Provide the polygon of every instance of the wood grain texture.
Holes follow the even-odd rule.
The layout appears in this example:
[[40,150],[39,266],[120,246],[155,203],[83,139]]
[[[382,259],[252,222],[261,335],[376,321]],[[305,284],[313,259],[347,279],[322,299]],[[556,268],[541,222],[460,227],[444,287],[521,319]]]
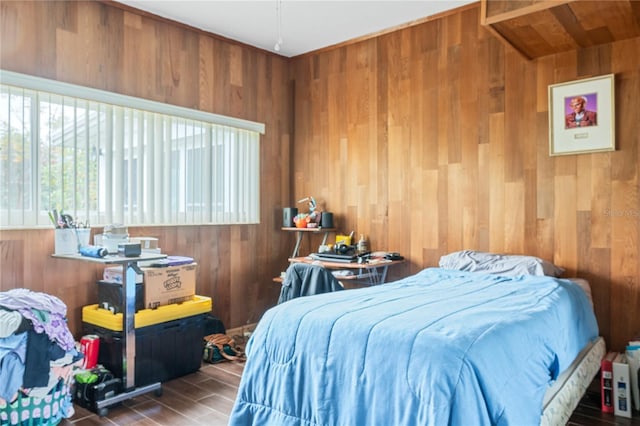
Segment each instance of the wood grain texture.
[[558,5],[567,2],[567,0],[520,0],[516,1],[508,0],[487,0],[482,2],[485,8],[485,17],[495,20],[502,20],[506,17],[520,16],[542,9],[548,8],[550,4]]
[[[228,328],[256,322],[264,311],[277,301],[278,289],[270,282],[286,265],[286,257],[293,244],[291,235],[279,232],[282,207],[292,205],[289,169],[279,166],[280,159],[290,159],[292,119],[291,88],[288,60],[270,53],[227,41],[200,31],[108,2],[80,1],[58,1],[54,2],[1,2],[0,7],[0,68],[230,116],[266,123],[266,134],[261,137],[261,225],[160,227],[129,228],[131,236],[153,236],[158,238],[164,253],[194,257],[198,263],[197,293],[213,298],[213,313],[221,318]],[[53,229],[27,231],[0,231],[0,291],[16,287],[25,287],[59,296],[68,305],[70,329],[78,337],[81,333],[81,307],[97,302],[96,280],[102,276],[97,267],[50,258],[53,248]]]
[[[640,332],[639,234],[640,198],[638,191],[640,88],[640,58],[640,37],[569,50],[529,62],[479,25],[480,5],[410,27],[289,60],[142,13],[102,2],[1,2],[0,65],[4,68],[266,123],[261,145],[261,225],[132,228],[131,235],[159,237],[164,252],[191,256],[198,260],[197,292],[214,298],[214,312],[231,328],[258,321],[265,309],[276,303],[278,288],[270,280],[285,268],[295,235],[280,231],[282,208],[309,194],[316,197],[322,209],[334,212],[337,230],[367,235],[372,249],[400,251],[409,261],[390,272],[392,280],[436,264],[441,255],[463,248],[538,255],[590,281],[599,325],[609,347],[619,350],[629,337]],[[607,73],[616,74],[616,152],[552,157],[548,156],[547,85]],[[93,283],[101,271],[51,259],[53,231],[0,231],[0,290],[23,286],[60,295],[69,306],[72,331],[79,333],[81,306],[96,302]],[[597,18],[580,18],[581,29],[600,42],[608,37]],[[315,235],[304,239],[302,251],[314,251],[322,237]],[[629,2],[621,2],[610,12],[615,14]]]
[[483,23],[500,38],[528,58],[537,58],[552,54],[634,38],[640,36],[640,8],[635,0],[595,1],[588,0],[572,1],[554,0],[550,1],[525,0],[482,0],[486,16],[482,17]]
[[[455,250],[474,249],[535,255],[555,262],[567,270],[567,275],[585,277],[591,281],[600,328],[609,346],[620,349],[629,338],[640,333],[638,269],[638,162],[638,113],[639,58],[622,52],[640,51],[640,37],[580,48],[529,61],[496,40],[478,24],[480,6],[443,18],[346,47],[294,59],[296,125],[293,168],[295,196],[322,192],[322,201],[328,210],[346,213],[339,226],[342,231],[368,235],[373,249],[399,250],[411,261],[401,267],[405,275],[436,264],[439,256]],[[551,84],[610,72],[616,74],[617,152],[555,157],[549,157],[547,88]],[[330,185],[316,174],[315,163],[331,164]],[[364,183],[362,171],[376,164],[375,173]],[[309,143],[323,145],[317,156],[309,156]],[[369,120],[369,133],[349,132],[367,125],[362,120]],[[387,217],[371,216],[373,207]],[[370,94],[373,80],[378,94]],[[584,22],[584,31],[591,31],[591,27]],[[338,161],[332,153],[342,153]],[[567,8],[583,2],[571,2]]]

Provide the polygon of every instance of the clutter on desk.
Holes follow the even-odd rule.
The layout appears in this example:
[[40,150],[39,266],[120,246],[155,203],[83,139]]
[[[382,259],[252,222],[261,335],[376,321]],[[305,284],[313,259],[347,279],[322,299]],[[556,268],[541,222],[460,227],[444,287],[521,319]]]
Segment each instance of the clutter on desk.
[[87,222],[77,221],[71,216],[73,215],[63,213],[63,211],[58,212],[56,208],[48,212],[48,214],[50,220],[56,229],[70,229],[74,228],[81,229],[86,229],[90,228],[89,223]]
[[357,252],[360,253],[365,253],[369,252],[369,245],[368,241],[362,233],[357,244]]
[[90,234],[91,231],[88,222],[76,221],[71,215],[59,212],[55,209],[48,212],[49,219],[54,226],[55,238],[54,253],[58,255],[70,254],[74,254],[78,253],[80,248],[89,244]]
[[333,251],[333,245],[329,244],[323,244],[325,245],[320,245],[318,249],[318,253],[325,253]]
[[369,242],[365,235],[361,234],[356,246],[352,245],[354,232],[352,231],[350,235],[340,234],[336,234],[336,241],[335,245],[327,244],[320,245],[318,249],[318,254],[327,253],[335,253],[346,254],[353,251],[359,255],[365,255],[370,253],[370,249]]
[[297,228],[315,228],[319,227],[321,222],[322,212],[317,209],[317,204],[315,198],[311,196],[309,196],[297,201],[300,203],[308,202],[309,208],[309,213],[298,213],[294,216],[293,221]]
[[401,253],[395,252],[389,252],[383,257],[388,260],[395,261],[400,260],[404,260],[404,257],[399,254]]
[[324,211],[322,212],[321,213],[321,217],[320,226],[323,228],[333,228],[334,226],[333,217],[333,213]]
[[[136,312],[141,309],[155,309],[162,306],[191,300],[195,296],[197,264],[192,257],[172,255],[163,259],[138,262],[139,270],[135,275],[136,289]],[[122,286],[125,281],[124,271],[121,265],[104,267],[102,280],[98,282],[99,306],[115,314],[121,312],[121,307],[124,300],[124,291]],[[117,235],[117,239],[122,239],[126,237],[126,241],[118,243],[118,255],[129,257],[139,256],[144,253],[161,253],[158,243],[158,239],[154,237],[130,237],[127,228],[122,225],[111,225],[106,227],[103,238],[109,235]]]
[[118,255],[128,257],[138,257],[142,254],[141,245],[139,242],[123,242],[118,244]]
[[79,251],[82,256],[98,258],[104,257],[109,254],[106,248],[99,246],[94,246],[86,245],[80,247]]
[[[104,227],[102,233],[94,235],[94,246],[106,248],[107,254],[118,255],[128,257],[135,257],[139,256],[143,253],[155,253],[160,254],[161,250],[158,246],[158,238],[144,236],[134,237],[130,237],[127,226],[120,224],[111,224]],[[139,262],[138,266],[149,266],[149,263]]]
[[152,237],[132,237],[128,240],[133,243],[140,243],[141,249],[147,251],[154,251],[158,250],[158,238]]
[[376,251],[372,251],[367,256],[367,263],[372,264],[382,263],[386,263],[398,260],[402,260],[405,258],[396,252]]
[[294,207],[286,207],[284,208],[283,209],[283,222],[282,226],[286,228],[291,227],[295,227],[294,218],[298,213],[298,209]]
[[344,245],[350,246],[352,243],[354,233],[353,231],[348,235],[342,234],[336,234],[335,245],[345,244]]
[[107,249],[110,254],[117,254],[119,244],[129,242],[129,237],[128,228],[121,224],[112,224],[104,227],[103,232],[101,236],[101,241],[99,245],[103,246]]

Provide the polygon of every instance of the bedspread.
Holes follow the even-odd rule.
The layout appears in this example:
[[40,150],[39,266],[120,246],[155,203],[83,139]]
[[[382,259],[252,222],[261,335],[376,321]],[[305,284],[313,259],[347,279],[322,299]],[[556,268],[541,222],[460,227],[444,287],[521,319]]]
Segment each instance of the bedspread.
[[567,280],[535,276],[508,277],[430,268],[399,281],[373,287],[294,299],[267,311],[259,323],[247,347],[247,361],[230,421],[231,425],[461,425],[469,424],[520,425],[539,424],[544,393],[551,381],[567,367],[586,343],[598,335],[597,323],[586,295],[578,286]]

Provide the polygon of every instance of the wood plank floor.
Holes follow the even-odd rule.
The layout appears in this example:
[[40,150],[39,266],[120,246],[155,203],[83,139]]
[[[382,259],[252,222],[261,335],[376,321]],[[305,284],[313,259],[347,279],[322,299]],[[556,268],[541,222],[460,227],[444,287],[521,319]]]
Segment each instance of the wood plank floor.
[[[201,369],[195,373],[164,383],[162,397],[157,397],[151,393],[134,398],[110,409],[107,416],[100,417],[90,411],[76,405],[76,412],[74,416],[61,422],[62,426],[117,425],[127,426],[131,425],[142,426],[158,425],[169,426],[182,426],[205,425],[209,426],[226,425],[235,399],[244,363],[230,362],[215,364],[203,364]],[[595,380],[568,423],[570,426],[629,425],[640,426],[640,413],[634,412],[635,418],[629,419],[601,413],[599,406],[600,402],[599,391]]]
[[106,416],[100,417],[92,412],[75,404],[75,416],[61,421],[60,426],[110,425],[135,426],[157,425],[170,426],[182,426],[205,425],[210,426],[227,425],[239,384],[243,368],[243,363],[233,362],[226,362],[215,364],[203,364],[200,370],[192,374],[163,383],[162,388],[162,396],[158,397],[152,392],[137,397],[110,408]]
[[634,417],[630,419],[603,413],[601,412],[600,407],[601,401],[599,387],[599,378],[596,378],[591,384],[581,401],[579,405],[574,412],[567,425],[576,426],[620,425],[631,426],[640,426],[640,412],[636,411],[632,412]]

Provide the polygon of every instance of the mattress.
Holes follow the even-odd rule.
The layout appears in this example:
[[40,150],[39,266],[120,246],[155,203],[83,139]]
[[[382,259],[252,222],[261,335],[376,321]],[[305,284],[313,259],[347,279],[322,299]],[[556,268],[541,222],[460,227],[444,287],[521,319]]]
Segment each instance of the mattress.
[[562,424],[566,424],[588,387],[600,369],[601,361],[607,351],[603,337],[598,337],[584,348],[569,367],[563,372],[546,392],[543,401],[543,413],[540,421],[541,426],[550,426]]
[[312,424],[335,425],[360,424],[464,424],[471,418],[478,424],[536,424],[540,422],[543,397],[552,379],[559,381],[560,373],[568,369],[584,347],[598,337],[597,326],[588,298],[576,283],[545,277],[507,277],[429,268],[409,278],[380,286],[295,299],[269,310],[259,323],[247,348],[248,357],[230,424]]

